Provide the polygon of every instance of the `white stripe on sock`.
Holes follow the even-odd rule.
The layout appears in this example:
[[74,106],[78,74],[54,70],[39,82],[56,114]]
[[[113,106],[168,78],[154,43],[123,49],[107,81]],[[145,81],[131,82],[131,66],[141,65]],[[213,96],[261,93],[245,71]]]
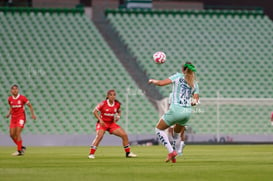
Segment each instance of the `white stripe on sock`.
[[158,136],[159,140],[167,149],[169,153],[173,152],[174,151],[169,141],[168,137],[165,132],[164,130],[160,130],[157,128],[155,128],[156,135]]

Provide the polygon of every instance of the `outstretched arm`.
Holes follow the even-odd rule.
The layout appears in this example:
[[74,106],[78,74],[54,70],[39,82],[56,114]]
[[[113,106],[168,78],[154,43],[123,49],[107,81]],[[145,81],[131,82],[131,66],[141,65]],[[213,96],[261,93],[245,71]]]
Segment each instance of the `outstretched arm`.
[[161,80],[149,79],[149,84],[153,84],[159,86],[164,86],[172,83],[172,82],[168,77],[167,79]]

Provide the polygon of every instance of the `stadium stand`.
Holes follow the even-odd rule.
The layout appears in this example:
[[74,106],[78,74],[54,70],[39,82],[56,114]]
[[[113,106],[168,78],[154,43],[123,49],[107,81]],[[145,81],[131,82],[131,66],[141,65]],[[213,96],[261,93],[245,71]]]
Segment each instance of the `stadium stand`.
[[[127,46],[132,55],[135,56],[138,62],[151,78],[163,79],[176,72],[180,71],[182,63],[190,61],[196,65],[201,97],[206,98],[236,98],[242,99],[245,98],[272,98],[273,92],[273,86],[271,78],[273,75],[273,41],[273,22],[260,10],[252,10],[248,11],[240,10],[186,10],[182,11],[178,10],[115,10],[106,10],[107,18],[119,35],[122,40]],[[238,105],[231,103],[217,107],[217,105],[200,105],[189,124],[191,125],[195,133],[204,134],[215,134],[218,129],[222,134],[272,134],[273,132],[269,122],[269,115],[272,109],[272,104],[271,106],[259,104],[260,105]],[[155,64],[152,60],[152,54],[159,50],[167,53],[167,62],[162,65]],[[159,91],[166,97],[170,94],[171,87],[158,87]]]
[[[106,91],[114,88],[117,92],[117,97],[123,104],[123,116],[120,121],[120,125],[127,129],[128,133],[136,134],[145,133],[153,133],[154,122],[158,119],[158,113],[154,107],[145,96],[145,93],[141,94],[133,80],[126,71],[106,43],[90,19],[86,17],[81,9],[42,9],[20,8],[0,8],[0,48],[1,66],[0,87],[1,115],[6,115],[8,108],[7,101],[10,86],[14,83],[19,84],[22,93],[28,97],[33,105],[38,119],[33,121],[28,114],[28,123],[23,133],[28,134],[87,134],[94,133],[96,121],[93,117],[92,110],[98,102],[105,98]],[[0,132],[7,134],[9,121],[7,118],[0,122]],[[129,100],[127,109],[125,111],[126,100]],[[126,114],[128,117],[128,125],[126,121]]]

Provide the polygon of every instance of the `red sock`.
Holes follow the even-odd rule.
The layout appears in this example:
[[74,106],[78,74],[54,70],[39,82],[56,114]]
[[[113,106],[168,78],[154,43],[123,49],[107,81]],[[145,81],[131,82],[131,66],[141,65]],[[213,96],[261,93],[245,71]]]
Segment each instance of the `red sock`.
[[128,146],[124,146],[124,149],[126,153],[130,152],[130,145],[126,145]]
[[18,141],[17,142],[17,150],[20,151],[22,150],[22,140]]
[[91,146],[90,151],[89,155],[90,154],[95,154],[97,148],[95,147],[97,146]]

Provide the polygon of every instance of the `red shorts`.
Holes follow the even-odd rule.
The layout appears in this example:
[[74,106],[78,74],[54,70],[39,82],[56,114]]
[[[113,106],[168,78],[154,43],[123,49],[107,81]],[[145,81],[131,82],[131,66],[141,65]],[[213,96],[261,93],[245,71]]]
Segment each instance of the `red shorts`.
[[10,121],[10,128],[12,128],[19,127],[24,128],[25,122],[26,124],[26,120],[25,116],[20,116],[22,117],[12,117]]
[[120,128],[120,126],[114,122],[109,122],[111,123],[105,122],[104,121],[105,125],[106,126],[101,126],[101,124],[99,123],[96,124],[96,131],[101,130],[108,131],[111,135],[113,132],[113,131],[119,128]]

